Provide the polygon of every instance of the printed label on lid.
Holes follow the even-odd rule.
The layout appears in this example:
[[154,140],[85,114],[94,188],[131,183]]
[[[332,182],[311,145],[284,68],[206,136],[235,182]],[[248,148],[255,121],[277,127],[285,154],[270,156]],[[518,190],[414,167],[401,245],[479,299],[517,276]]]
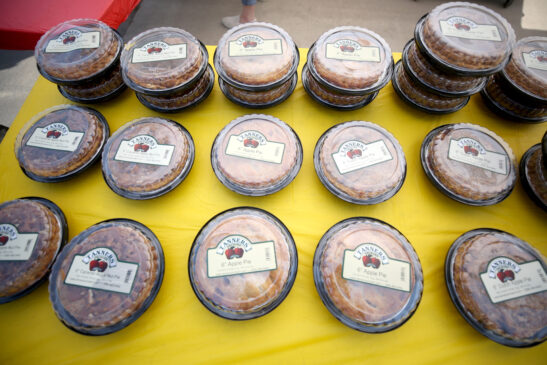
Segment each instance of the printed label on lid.
[[170,60],[183,59],[187,57],[187,43],[170,45],[161,41],[154,41],[148,43],[141,47],[133,49],[133,56],[131,62],[134,63],[153,62]]
[[283,52],[281,39],[264,39],[259,36],[251,34],[240,36],[237,40],[229,42],[228,55],[230,57],[256,56],[281,55]]
[[527,262],[518,264],[512,259],[505,257],[497,257],[489,262],[486,272],[480,274],[481,280],[488,294],[490,299],[494,304],[521,297],[542,292],[547,290],[547,275],[540,262],[536,261]]
[[357,42],[353,40],[344,39],[334,42],[336,43],[326,43],[326,58],[332,59],[352,61],[369,62],[381,62],[380,48],[373,46],[362,46]]
[[477,40],[498,41],[502,40],[498,27],[495,25],[481,25],[463,17],[452,17],[447,20],[440,20],[441,33],[446,36]]
[[340,173],[343,174],[367,167],[385,162],[393,159],[393,158],[384,141],[380,140],[366,144],[356,140],[350,140],[342,144],[337,152],[332,154],[332,156]]
[[373,285],[406,292],[410,292],[411,280],[410,273],[411,275],[410,263],[405,261],[390,258],[381,247],[373,243],[365,243],[360,245],[354,250],[345,249],[343,260],[342,277],[347,280],[357,281]]
[[114,158],[114,160],[119,161],[131,162],[145,164],[163,166],[169,166],[174,150],[175,146],[158,144],[154,137],[147,135],[138,135],[129,140],[122,140]]
[[218,243],[217,248],[207,249],[207,263],[208,277],[210,278],[227,276],[258,272],[269,271],[277,269],[276,257],[274,241],[252,242],[244,236],[235,234],[227,236]]
[[63,53],[72,51],[78,49],[91,49],[98,48],[100,44],[101,38],[100,32],[96,31],[90,32],[82,32],[77,29],[69,29],[61,34],[60,36],[55,39],[49,41],[45,49],[45,53]]
[[464,137],[458,140],[451,139],[450,142],[448,158],[457,161],[484,169],[499,174],[504,175],[508,175],[508,159],[505,154],[489,151],[484,148],[481,143],[471,138]]
[[53,123],[43,127],[36,128],[33,132],[31,136],[24,145],[62,151],[73,152],[77,149],[84,135],[84,132],[71,132],[67,125],[61,122]]
[[282,161],[284,153],[285,144],[277,142],[268,141],[264,135],[260,132],[252,130],[247,130],[238,135],[231,135],[228,142],[225,153],[228,155],[250,159],[266,162],[280,164]]
[[83,255],[75,255],[64,282],[65,284],[126,294],[130,294],[133,287],[134,282],[139,266],[137,263],[119,261],[115,252],[108,248],[99,247],[89,251]]
[[10,224],[0,224],[0,261],[25,261],[30,258],[38,238],[38,233],[19,233],[16,227]]
[[527,67],[544,71],[547,71],[547,51],[541,50],[535,50],[528,53],[522,53],[522,56]]

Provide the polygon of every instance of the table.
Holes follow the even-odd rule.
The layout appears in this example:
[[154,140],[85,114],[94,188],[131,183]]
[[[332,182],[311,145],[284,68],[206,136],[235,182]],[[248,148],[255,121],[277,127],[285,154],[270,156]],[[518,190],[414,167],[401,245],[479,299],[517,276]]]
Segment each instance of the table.
[[[47,284],[25,297],[0,307],[1,338],[0,345],[0,364],[82,364],[112,361],[119,363],[306,363],[452,363],[456,364],[489,363],[543,363],[547,357],[547,343],[532,348],[518,349],[502,346],[484,337],[467,324],[451,302],[444,281],[444,259],[450,245],[461,234],[474,228],[489,227],[505,230],[532,244],[545,255],[547,251],[547,214],[529,199],[520,182],[506,200],[494,206],[474,207],[461,204],[441,194],[428,180],[420,165],[419,152],[422,140],[431,129],[446,123],[469,122],[487,127],[504,138],[519,159],[530,146],[539,142],[545,130],[545,124],[520,124],[500,119],[488,110],[476,94],[462,111],[443,116],[425,114],[406,105],[388,84],[371,104],[359,110],[349,112],[335,111],[318,104],[306,94],[300,82],[292,96],[282,104],[262,111],[281,119],[293,127],[303,143],[304,159],[301,171],[293,182],[280,192],[264,197],[247,197],[231,192],[216,179],[210,164],[210,149],[217,133],[232,119],[256,111],[237,106],[224,97],[217,84],[208,98],[195,108],[172,115],[162,115],[180,122],[193,136],[196,146],[195,164],[187,179],[171,193],[149,201],[135,201],[123,198],[112,192],[103,180],[99,163],[68,182],[49,184],[34,182],[23,175],[14,157],[13,146],[16,135],[24,123],[43,109],[68,102],[56,91],[56,86],[40,77],[0,146],[0,201],[31,195],[45,197],[57,203],[67,215],[70,238],[99,221],[117,217],[131,218],[146,224],[160,239],[165,253],[166,267],[163,285],[155,301],[145,314],[124,330],[103,337],[88,337],[70,331],[56,318],[48,299]],[[333,317],[323,305],[315,289],[312,272],[313,253],[320,238],[334,223],[352,216],[368,216],[384,220],[399,229],[414,246],[421,260],[425,279],[423,298],[414,316],[400,328],[384,334],[365,334],[346,327]],[[295,284],[285,301],[271,313],[258,319],[239,322],[223,319],[210,313],[196,298],[188,281],[187,262],[190,247],[199,229],[215,214],[235,206],[253,206],[266,209],[282,220],[293,234],[298,251],[299,265]],[[402,189],[390,200],[374,206],[359,206],[342,201],[327,191],[316,176],[312,159],[315,143],[323,132],[334,124],[350,120],[368,120],[385,127],[400,141],[407,159],[408,173]],[[161,115],[142,106],[128,89],[115,100],[95,106],[104,114],[113,132],[127,121],[144,116]],[[299,76],[308,50],[302,49]],[[211,56],[215,47],[208,47]]]

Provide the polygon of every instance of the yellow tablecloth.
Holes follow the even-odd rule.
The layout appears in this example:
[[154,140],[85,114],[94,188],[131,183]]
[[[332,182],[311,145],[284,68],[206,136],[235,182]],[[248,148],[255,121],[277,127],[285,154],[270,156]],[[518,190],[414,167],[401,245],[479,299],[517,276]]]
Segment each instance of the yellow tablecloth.
[[[507,141],[519,159],[530,146],[539,142],[547,125],[518,124],[498,118],[488,110],[476,94],[462,111],[445,116],[429,115],[407,106],[388,84],[371,104],[359,110],[349,112],[335,111],[319,105],[306,94],[300,82],[292,95],[280,105],[261,111],[279,118],[291,125],[303,142],[304,160],[300,173],[291,184],[279,192],[265,197],[245,197],[228,190],[215,177],[210,164],[210,148],[217,133],[229,122],[239,116],[256,112],[236,105],[225,98],[216,83],[210,96],[196,108],[171,115],[161,115],[142,106],[130,89],[111,102],[94,106],[106,117],[112,132],[128,121],[141,117],[159,115],[176,120],[189,130],[196,144],[195,164],[188,177],[171,193],[149,201],[134,201],[120,197],[109,189],[102,178],[100,163],[67,182],[47,184],[30,180],[20,170],[13,151],[15,137],[24,123],[37,113],[51,106],[69,103],[58,92],[55,85],[40,77],[0,146],[0,202],[24,196],[43,196],[57,203],[68,217],[69,239],[96,222],[111,218],[127,217],[144,223],[159,237],[165,253],[166,269],[162,287],[152,306],[135,323],[116,333],[99,337],[89,337],[72,332],[57,319],[49,302],[46,283],[22,299],[0,306],[0,364],[131,363],[343,363],[448,363],[461,364],[484,363],[546,363],[547,343],[532,348],[518,349],[502,346],[484,337],[467,324],[451,302],[444,283],[444,259],[450,245],[459,235],[474,228],[489,227],[505,230],[521,238],[547,255],[547,215],[530,200],[520,183],[506,200],[494,206],[474,207],[461,204],[443,195],[428,180],[421,167],[419,153],[422,140],[429,131],[442,124],[464,122],[479,124],[495,132]],[[313,282],[312,263],[315,247],[325,231],[337,222],[351,216],[368,216],[384,220],[399,229],[414,246],[421,260],[425,279],[423,298],[414,316],[400,328],[384,334],[365,334],[346,327],[333,317],[321,302]],[[213,315],[196,298],[188,281],[187,263],[190,246],[199,229],[215,214],[235,206],[256,206],[271,212],[285,223],[293,235],[298,249],[299,267],[293,288],[283,303],[268,315],[249,321],[230,321]],[[327,191],[317,178],[313,165],[313,149],[321,133],[335,124],[349,120],[367,120],[383,126],[397,138],[402,146],[408,163],[407,177],[402,189],[389,201],[373,206],[361,206],[344,202]],[[299,74],[307,54],[303,48]],[[208,47],[212,56],[215,47]]]

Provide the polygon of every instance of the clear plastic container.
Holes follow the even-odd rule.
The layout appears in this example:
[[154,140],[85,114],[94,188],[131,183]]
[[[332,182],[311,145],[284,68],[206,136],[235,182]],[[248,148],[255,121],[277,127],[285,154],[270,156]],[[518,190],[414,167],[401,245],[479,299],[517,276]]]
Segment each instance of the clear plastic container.
[[410,105],[418,109],[428,113],[439,114],[445,114],[457,111],[464,107],[469,102],[469,96],[461,97],[451,97],[441,96],[429,91],[411,78],[407,73],[400,60],[395,67],[395,71],[392,78],[392,84],[394,89],[401,99]]
[[445,277],[450,296],[457,309],[470,325],[483,335],[494,341],[507,346],[522,347],[537,345],[547,339],[547,318],[545,314],[547,299],[546,263],[544,257],[528,243],[506,232],[488,228],[481,228],[464,233],[450,247],[445,264]]
[[377,219],[365,217],[356,217],[344,220],[336,224],[327,231],[320,240],[314,254],[313,269],[315,285],[324,304],[331,313],[346,326],[363,332],[378,333],[392,330],[404,324],[415,312],[421,299],[423,290],[423,275],[419,258],[409,241],[395,228]]
[[542,152],[541,144],[538,143],[527,150],[520,160],[520,178],[524,188],[527,193],[534,202],[543,209],[547,211],[547,168],[545,165],[546,154]]
[[421,163],[426,174],[431,181],[442,193],[455,200],[469,205],[484,206],[499,203],[509,195],[515,186],[517,174],[515,157],[509,145],[493,132],[481,126],[464,123],[460,124],[449,124],[438,127],[428,133],[421,146]]
[[108,186],[115,192],[124,197],[132,199],[151,199],[162,195],[172,190],[180,184],[189,173],[194,161],[195,150],[193,139],[187,130],[175,121],[156,117],[145,117],[130,122],[119,128],[108,141],[103,152],[102,163],[103,175]]
[[466,2],[449,2],[437,6],[417,23],[415,30],[415,39],[420,48],[436,66],[450,72],[465,75],[486,76],[500,71],[508,61],[515,41],[515,34],[513,28],[502,16],[488,8],[480,5]]
[[315,80],[324,86],[338,92],[361,95],[370,94],[381,89],[389,82],[393,68],[391,49],[385,40],[377,34],[367,29],[354,26],[345,26],[332,29],[321,35],[309,50],[307,62],[308,70]]
[[103,116],[94,109],[72,105],[58,105],[39,113],[23,126],[15,142],[15,154],[24,173],[31,179],[42,182],[55,182],[65,180],[83,171],[99,159],[104,145],[109,135],[109,127]]
[[279,219],[264,210],[248,207],[240,207],[225,211],[217,215],[204,225],[194,240],[189,256],[188,267],[190,282],[195,293],[202,304],[213,313],[221,317],[234,320],[245,320],[260,317],[272,311],[285,299],[293,285],[296,276],[298,263],[297,253],[293,238],[288,230]]
[[237,118],[224,127],[216,137],[211,150],[211,164],[218,179],[229,189],[240,194],[254,196],[261,196],[274,193],[284,188],[295,178],[299,171],[302,163],[303,155],[301,143],[295,132],[284,122],[270,115],[258,114],[250,114]]
[[336,125],[327,130],[319,139],[314,150],[314,164],[317,175],[325,187],[336,196],[351,203],[360,204],[376,204],[384,201],[395,195],[402,187],[406,174],[406,160],[401,146],[391,133],[378,125],[369,122],[359,121],[351,121]]
[[58,253],[67,240],[68,234],[68,229],[65,216],[58,206],[46,199],[42,198],[31,197],[13,200],[5,202],[0,205],[0,303],[7,303],[19,298],[31,292],[46,280],[51,267]]

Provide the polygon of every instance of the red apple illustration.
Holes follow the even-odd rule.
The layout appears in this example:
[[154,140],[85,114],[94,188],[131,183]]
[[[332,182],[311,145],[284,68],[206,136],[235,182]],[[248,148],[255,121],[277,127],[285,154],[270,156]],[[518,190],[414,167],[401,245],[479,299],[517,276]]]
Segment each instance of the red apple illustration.
[[89,270],[92,271],[98,271],[100,270],[99,265],[99,260],[95,259],[96,260],[91,260],[89,264]]
[[108,266],[107,262],[102,260],[100,261],[99,262],[99,270],[100,272],[104,272]]
[[143,144],[141,145],[141,149],[143,152],[147,152],[149,149],[149,145]]
[[[47,132],[46,137],[49,138],[57,138],[56,135],[55,130],[51,130]],[[60,136],[60,133],[59,134]]]
[[244,146],[247,147],[257,148],[259,144],[258,141],[254,140],[250,138],[244,140]]
[[547,62],[547,57],[546,57],[542,55],[541,55],[537,57],[537,60],[540,62]]
[[225,252],[225,256],[226,254],[227,259],[232,259],[232,258],[234,255],[234,248],[232,247],[230,248],[228,248]]
[[347,156],[351,159],[353,159],[354,153],[353,155],[353,150],[351,150],[347,152]]
[[354,47],[349,46],[345,45],[342,45],[340,48],[341,51],[346,52],[354,52]]
[[471,148],[471,154],[474,156],[478,156],[478,150],[474,148]]
[[511,270],[506,270],[504,271],[505,275],[504,281],[509,281],[514,280],[514,278],[515,276],[513,271]]
[[470,29],[471,28],[467,25],[459,23],[458,23],[454,25],[456,29],[461,30],[469,31]]
[[374,257],[372,258],[371,259],[371,264],[372,264],[374,268],[378,269],[381,263],[379,259]]
[[464,152],[467,154],[471,153],[471,149],[472,147],[467,145],[465,146],[464,147]]
[[142,145],[140,144],[135,144],[134,147],[134,151],[138,151],[140,150]]
[[70,36],[63,39],[63,44],[66,44],[71,43],[75,41],[75,36]]
[[353,156],[361,157],[362,155],[362,151],[359,149],[355,149],[351,152],[353,152]]
[[367,255],[368,256],[363,256],[362,259],[363,263],[365,267],[370,266],[371,261],[371,257]]
[[55,138],[59,138],[61,136],[61,132],[59,131],[55,131],[54,134]]
[[3,235],[1,236],[0,237],[0,246],[3,246],[8,242],[9,238],[8,236]]
[[242,257],[244,252],[243,248],[239,247],[235,247],[237,248],[234,248],[234,255],[236,258],[240,258]]
[[251,41],[246,41],[244,42],[243,43],[243,47],[246,48],[251,47],[255,47],[257,46],[257,42]]

